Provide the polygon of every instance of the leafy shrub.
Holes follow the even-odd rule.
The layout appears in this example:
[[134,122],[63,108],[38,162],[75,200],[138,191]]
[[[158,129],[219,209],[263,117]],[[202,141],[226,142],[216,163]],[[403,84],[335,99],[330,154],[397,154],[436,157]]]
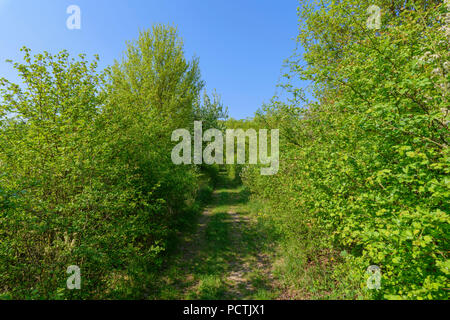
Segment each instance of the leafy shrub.
[[[317,6],[307,5],[300,11],[300,29],[299,40],[305,50],[303,55],[306,65],[302,66],[295,55],[289,64],[291,71],[284,86],[289,100],[274,99],[273,103],[265,107],[264,119],[273,128],[281,128],[280,173],[271,177],[260,177],[256,168],[247,168],[244,173],[244,182],[257,197],[267,200],[273,210],[273,215],[286,237],[289,249],[305,253],[304,264],[325,254],[346,266],[329,266],[328,270],[336,269],[332,276],[338,282],[344,279],[354,291],[343,293],[343,297],[353,297],[361,292],[367,297],[391,299],[447,299],[449,267],[448,253],[449,217],[449,162],[448,139],[449,72],[448,9],[441,1],[381,1],[379,5],[383,10],[381,30],[366,29],[366,10],[372,3],[368,1],[340,1],[326,1]],[[317,101],[302,107],[303,94],[289,79],[311,80]],[[378,264],[382,273],[381,290],[366,291],[366,268]]]
[[[174,166],[170,157],[173,144],[170,140],[172,130],[191,127],[198,104],[202,86],[197,59],[187,63],[184,57],[182,43],[173,27],[156,26],[150,31],[142,32],[138,40],[128,45],[127,54],[123,61],[100,73],[96,71],[98,57],[89,64],[83,54],[77,59],[71,59],[66,51],[53,55],[46,52],[32,57],[29,49],[23,48],[25,63],[13,63],[25,85],[18,86],[2,79],[0,83],[1,102],[0,107],[0,225],[0,294],[5,297],[34,299],[39,298],[59,299],[66,298],[123,298],[139,296],[148,287],[147,274],[163,262],[161,254],[165,249],[169,238],[174,232],[170,227],[187,212],[187,200],[195,195],[198,175],[193,166]],[[82,290],[66,291],[66,269],[70,264],[81,267]]]

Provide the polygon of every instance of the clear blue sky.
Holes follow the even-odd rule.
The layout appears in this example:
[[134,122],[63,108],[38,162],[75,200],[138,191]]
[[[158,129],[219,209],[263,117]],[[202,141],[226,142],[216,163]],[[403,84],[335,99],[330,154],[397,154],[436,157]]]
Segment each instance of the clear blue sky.
[[[251,117],[263,102],[268,102],[276,90],[276,84],[280,76],[283,61],[291,55],[295,47],[294,39],[297,34],[297,14],[298,0],[126,0],[0,0],[0,76],[17,82],[15,71],[3,61],[7,59],[16,60],[20,59],[19,50],[24,44],[37,53],[45,50],[54,53],[66,48],[71,54],[87,53],[91,58],[94,53],[100,54],[102,67],[112,64],[114,60],[121,58],[125,48],[125,42],[136,38],[139,31],[150,27],[155,23],[170,23],[178,27],[180,34],[184,41],[187,57],[194,55],[199,56],[202,75],[209,92],[216,89],[229,109],[230,116],[237,118]],[[70,30],[66,28],[67,7],[74,4],[81,8],[81,30]]]

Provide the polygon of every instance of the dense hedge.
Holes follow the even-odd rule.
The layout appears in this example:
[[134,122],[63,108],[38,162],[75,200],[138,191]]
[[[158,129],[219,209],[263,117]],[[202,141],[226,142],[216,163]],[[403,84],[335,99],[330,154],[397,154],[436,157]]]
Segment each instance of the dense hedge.
[[[209,98],[202,105],[199,95],[203,87],[197,60],[185,61],[183,45],[174,28],[156,25],[151,31],[142,32],[137,40],[129,45],[124,59],[102,73],[97,71],[97,59],[89,64],[83,55],[76,59],[70,59],[66,51],[53,56],[47,52],[33,56],[28,48],[24,48],[24,63],[13,63],[24,84],[19,86],[2,79],[0,85],[1,101],[0,110],[0,296],[8,298],[116,298],[139,297],[151,284],[146,277],[162,263],[161,253],[165,250],[169,237],[174,233],[177,220],[182,219],[197,191],[198,169],[191,166],[175,166],[171,160],[171,132],[179,128],[192,128],[193,120],[202,115],[209,115],[209,122],[220,105],[213,108]],[[82,290],[66,290],[66,268],[74,264],[81,268]]]
[[[265,125],[281,129],[280,172],[273,177],[262,177],[256,168],[245,168],[243,175],[244,184],[270,207],[268,211],[286,239],[285,259],[289,259],[293,252],[303,252],[297,262],[305,270],[311,261],[321,264],[331,261],[342,261],[326,268],[333,280],[322,288],[325,292],[338,285],[343,287],[341,297],[352,298],[359,295],[376,298],[421,299],[447,299],[449,284],[449,159],[448,141],[450,57],[448,8],[440,1],[377,1],[382,10],[381,30],[366,29],[367,11],[372,1],[324,1],[299,10],[300,26],[299,42],[305,50],[301,55],[306,64],[301,66],[297,55],[290,59],[288,80],[302,79],[312,81],[318,102],[304,105],[302,91],[291,81],[283,84],[288,101],[275,98],[271,105],[266,106],[261,118]],[[371,265],[380,266],[382,275],[380,290],[366,290],[366,269]]]

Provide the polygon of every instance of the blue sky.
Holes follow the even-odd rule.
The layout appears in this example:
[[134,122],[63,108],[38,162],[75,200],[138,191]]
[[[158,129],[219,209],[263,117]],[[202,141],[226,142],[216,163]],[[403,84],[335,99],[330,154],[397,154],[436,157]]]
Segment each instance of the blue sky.
[[[169,23],[177,26],[184,43],[187,57],[195,55],[200,59],[201,72],[210,93],[215,88],[229,109],[230,116],[237,118],[251,117],[263,102],[268,102],[276,91],[276,83],[280,77],[283,61],[291,55],[295,47],[295,38],[297,34],[297,14],[298,0],[134,0],[0,0],[0,76],[16,82],[16,74],[10,65],[4,62],[7,59],[20,60],[19,49],[25,45],[37,53],[45,50],[54,53],[66,48],[71,54],[85,53],[89,56],[98,53],[101,59],[101,68],[109,65],[122,57],[125,47],[125,42],[136,38],[139,31],[150,27],[155,23]],[[78,5],[81,10],[81,30],[68,30],[65,22],[69,16],[66,12],[68,5]]]

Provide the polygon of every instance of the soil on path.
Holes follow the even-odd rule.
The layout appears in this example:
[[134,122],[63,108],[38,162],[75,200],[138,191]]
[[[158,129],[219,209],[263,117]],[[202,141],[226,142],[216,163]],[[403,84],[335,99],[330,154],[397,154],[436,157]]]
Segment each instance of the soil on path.
[[247,196],[242,188],[222,187],[213,192],[211,204],[205,208],[202,214],[198,217],[196,231],[184,237],[178,248],[178,253],[167,269],[163,278],[165,283],[159,297],[170,299],[206,299],[210,300],[223,299],[277,299],[280,295],[278,284],[273,274],[273,268],[272,264],[274,248],[270,243],[264,229],[259,224],[257,219],[249,210]]

